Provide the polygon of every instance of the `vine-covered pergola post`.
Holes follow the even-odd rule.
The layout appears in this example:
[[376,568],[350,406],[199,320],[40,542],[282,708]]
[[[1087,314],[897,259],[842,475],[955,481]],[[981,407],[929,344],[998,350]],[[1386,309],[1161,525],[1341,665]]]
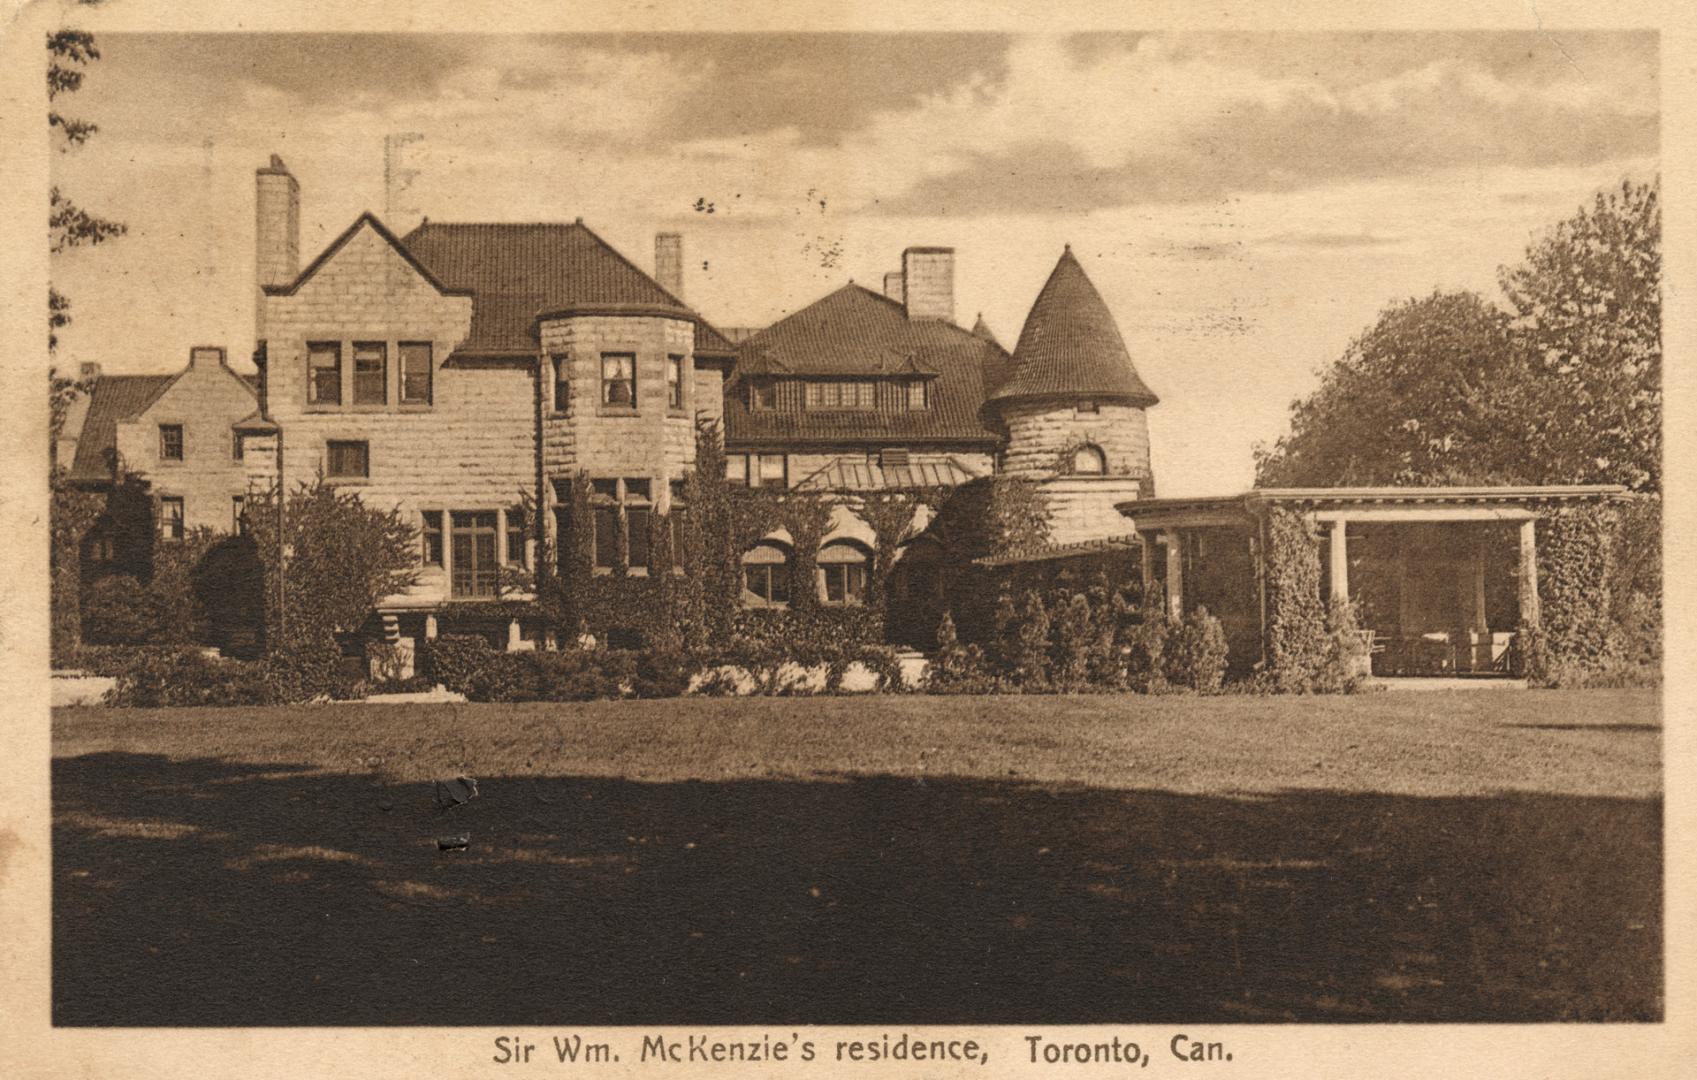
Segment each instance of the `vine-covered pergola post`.
[[1521,627],[1537,630],[1541,624],[1541,608],[1539,594],[1536,534],[1536,519],[1530,518],[1521,522],[1519,528],[1518,579],[1518,598]]

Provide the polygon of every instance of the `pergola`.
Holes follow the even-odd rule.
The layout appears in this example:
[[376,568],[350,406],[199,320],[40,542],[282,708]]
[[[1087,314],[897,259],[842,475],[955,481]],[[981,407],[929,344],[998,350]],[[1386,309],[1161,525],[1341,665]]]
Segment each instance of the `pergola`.
[[1384,675],[1500,671],[1514,628],[1538,626],[1537,520],[1555,506],[1623,499],[1626,489],[1613,485],[1546,486],[1267,488],[1227,496],[1141,500],[1117,504],[1142,538],[1145,597],[1163,596],[1167,614],[1179,619],[1203,604],[1222,620],[1237,664],[1265,656],[1267,621],[1266,558],[1269,516],[1276,508],[1295,512],[1316,526],[1322,538],[1322,597],[1352,599],[1375,642],[1375,670]]

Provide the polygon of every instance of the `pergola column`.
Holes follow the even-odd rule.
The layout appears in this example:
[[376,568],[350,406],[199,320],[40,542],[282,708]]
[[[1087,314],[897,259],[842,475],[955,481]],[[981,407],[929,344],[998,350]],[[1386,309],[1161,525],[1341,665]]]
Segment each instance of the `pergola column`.
[[1169,617],[1176,620],[1183,618],[1183,584],[1182,551],[1179,532],[1168,531],[1163,534],[1166,547],[1166,610]]
[[1330,522],[1330,542],[1329,546],[1331,594],[1333,600],[1348,600],[1350,595],[1348,574],[1347,537],[1347,521],[1338,517]]
[[1519,572],[1518,576],[1520,620],[1523,625],[1529,628],[1538,628],[1541,622],[1536,549],[1536,519],[1530,518],[1521,522],[1519,533]]

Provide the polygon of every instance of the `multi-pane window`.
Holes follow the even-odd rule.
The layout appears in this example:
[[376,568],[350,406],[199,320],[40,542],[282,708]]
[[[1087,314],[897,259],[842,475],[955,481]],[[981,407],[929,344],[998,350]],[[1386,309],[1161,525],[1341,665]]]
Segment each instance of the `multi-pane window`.
[[427,342],[403,342],[398,345],[401,369],[400,400],[403,404],[429,404],[432,399],[432,345]]
[[527,564],[527,516],[523,507],[512,507],[507,510],[505,526],[505,554],[507,565],[521,567]]
[[425,565],[439,567],[444,564],[443,513],[437,509],[422,512],[422,558]]
[[234,495],[232,499],[232,514],[231,531],[238,535],[245,535],[247,531],[247,523],[245,505],[245,495]]
[[339,342],[318,342],[308,344],[308,403],[319,405],[341,405],[341,346]]
[[787,487],[787,460],[784,454],[733,454],[726,457],[726,478],[730,483],[754,487]]
[[569,357],[562,355],[552,356],[553,380],[553,412],[562,413],[567,411],[569,403]]
[[159,455],[162,461],[184,461],[184,429],[182,424],[159,424]]
[[451,590],[453,595],[460,597],[495,596],[498,570],[497,549],[497,511],[454,511],[450,513],[452,555]]
[[605,478],[591,480],[590,505],[594,550],[593,565],[597,570],[610,571],[620,564],[621,555],[629,568],[646,572],[650,561],[650,540],[653,510],[652,481],[647,478]]
[[750,381],[749,388],[749,404],[751,409],[755,411],[769,411],[777,408],[777,385],[775,380],[769,379],[755,379]]
[[630,353],[603,353],[601,357],[602,371],[602,404],[622,408],[636,408],[636,388],[635,355]]
[[789,549],[777,541],[762,541],[745,553],[741,560],[744,604],[767,605],[786,604],[789,599]]
[[159,524],[159,537],[164,540],[182,540],[185,532],[185,514],[184,499],[180,497],[165,496],[160,499]]
[[668,407],[673,410],[683,410],[685,403],[685,356],[672,354],[667,357],[666,375]]
[[819,381],[807,383],[805,387],[805,404],[808,409],[871,409],[875,407],[875,384],[867,381]]
[[387,349],[385,344],[380,342],[355,342],[353,348],[354,372],[353,399],[355,405],[387,404]]
[[369,478],[369,443],[362,440],[332,440],[327,442],[327,477],[339,479]]
[[871,559],[870,554],[864,547],[851,541],[835,541],[821,548],[818,559],[822,598],[825,603],[835,605],[863,605],[866,601],[867,584]]
[[928,383],[922,380],[915,380],[908,383],[906,387],[906,406],[911,411],[925,410],[929,406],[928,393]]

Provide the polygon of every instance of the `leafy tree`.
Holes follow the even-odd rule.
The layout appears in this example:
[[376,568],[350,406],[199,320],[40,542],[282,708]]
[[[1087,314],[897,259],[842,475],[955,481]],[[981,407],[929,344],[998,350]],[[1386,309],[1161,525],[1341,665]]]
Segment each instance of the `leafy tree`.
[[[49,221],[52,254],[58,254],[78,246],[94,246],[125,234],[127,227],[122,223],[103,218],[79,206],[55,184],[51,189]],[[93,36],[85,31],[63,29],[48,33],[46,41],[49,58],[47,75],[49,101],[81,89],[87,65],[100,58]],[[84,144],[99,128],[94,122],[66,116],[51,108],[48,118],[50,128],[62,141],[59,149],[62,153]],[[71,322],[70,301],[50,286],[49,301],[49,350],[57,347],[57,333]]]
[[279,523],[278,488],[250,494],[246,512],[257,556],[264,568],[267,652],[282,685],[277,688],[285,699],[310,698],[333,690],[339,653],[337,635],[358,630],[380,599],[417,584],[418,532],[396,510],[367,507],[356,493],[340,490],[319,477],[287,496]]
[[1473,292],[1435,293],[1387,307],[1375,324],[1349,344],[1343,357],[1324,374],[1319,390],[1291,407],[1291,431],[1270,450],[1256,450],[1257,483],[1263,486],[1403,484],[1512,479],[1515,470],[1518,384],[1526,375],[1511,341],[1510,317]]
[[1583,207],[1528,248],[1523,264],[1499,271],[1500,284],[1517,317],[1516,333],[1536,374],[1536,394],[1526,401],[1526,450],[1544,478],[1583,482],[1615,482],[1640,490],[1659,490],[1661,470],[1661,231],[1658,180],[1643,185],[1625,181],[1617,191],[1599,192],[1588,209]]
[[1290,433],[1256,454],[1257,483],[1264,486],[1470,482],[1621,483],[1638,490],[1659,490],[1661,441],[1660,248],[1659,183],[1624,184],[1559,224],[1531,246],[1522,265],[1498,271],[1508,311],[1473,293],[1440,293],[1392,305],[1349,346],[1312,395],[1292,405]]

